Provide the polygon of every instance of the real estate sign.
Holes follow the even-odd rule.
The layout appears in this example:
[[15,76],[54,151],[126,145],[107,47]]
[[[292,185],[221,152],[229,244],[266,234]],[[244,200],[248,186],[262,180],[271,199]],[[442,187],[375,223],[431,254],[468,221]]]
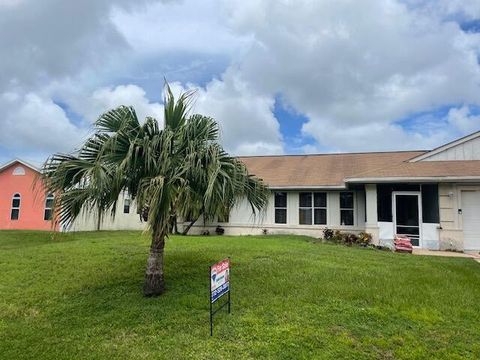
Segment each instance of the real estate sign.
[[[229,284],[230,282],[230,259],[228,258],[214,264],[209,267],[210,271],[210,302],[209,300],[210,308],[210,335],[213,336],[213,316],[220,310],[226,306],[229,314],[230,314],[231,307],[230,290]],[[227,300],[222,304],[214,306],[213,304],[225,294],[229,294]],[[215,306],[216,308],[214,311]]]
[[230,260],[227,258],[211,266],[210,271],[210,278],[211,284],[210,288],[211,294],[211,303],[213,303],[221,297],[229,292],[229,280],[230,264]]

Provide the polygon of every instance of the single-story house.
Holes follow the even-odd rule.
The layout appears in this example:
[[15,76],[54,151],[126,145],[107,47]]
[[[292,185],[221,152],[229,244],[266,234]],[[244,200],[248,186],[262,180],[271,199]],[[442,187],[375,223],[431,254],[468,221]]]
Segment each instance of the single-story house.
[[396,234],[406,234],[410,236],[414,245],[420,248],[462,250],[480,250],[480,131],[429,151],[409,151],[300,155],[256,156],[240,157],[251,173],[263,179],[271,190],[270,202],[264,213],[254,217],[246,203],[241,203],[232,209],[228,218],[216,223],[205,226],[201,220],[192,228],[192,232],[201,233],[206,227],[212,233],[219,224],[228,234],[292,233],[321,237],[324,228],[337,229],[350,232],[370,232],[376,244],[391,245]]
[[[251,156],[240,157],[251,173],[263,179],[271,191],[270,200],[265,211],[254,217],[246,201],[242,201],[230,211],[229,216],[206,225],[200,218],[191,229],[190,233],[214,232],[217,226],[221,226],[227,235],[269,233],[302,234],[321,237],[325,228],[358,233],[365,231],[372,234],[374,243],[388,246],[392,245],[395,234],[406,234],[410,236],[414,245],[420,248],[480,251],[480,131],[470,135],[429,151],[403,151],[304,155]],[[40,197],[34,211],[24,212],[25,200],[33,198],[32,189],[28,190],[25,184],[33,179],[30,171],[39,171],[18,159],[0,168],[0,228],[44,228],[49,224],[43,222],[48,210],[48,194]],[[133,204],[126,193],[117,203],[117,217],[113,220],[107,215],[99,225],[96,215],[88,212],[83,214],[68,230],[79,231],[102,229],[145,229],[145,223],[141,221]],[[21,205],[17,206],[16,195],[22,196]],[[17,212],[25,225],[15,218]],[[179,223],[180,229],[189,223]],[[35,217],[36,221],[28,220],[29,216]],[[21,179],[27,174],[29,181]]]

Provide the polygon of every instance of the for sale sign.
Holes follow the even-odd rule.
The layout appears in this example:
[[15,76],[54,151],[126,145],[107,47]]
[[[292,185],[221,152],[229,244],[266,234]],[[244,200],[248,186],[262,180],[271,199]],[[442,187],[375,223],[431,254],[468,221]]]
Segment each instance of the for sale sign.
[[211,284],[210,288],[211,290],[211,303],[213,303],[225,294],[229,292],[229,280],[230,264],[230,260],[227,258],[211,266],[210,276]]

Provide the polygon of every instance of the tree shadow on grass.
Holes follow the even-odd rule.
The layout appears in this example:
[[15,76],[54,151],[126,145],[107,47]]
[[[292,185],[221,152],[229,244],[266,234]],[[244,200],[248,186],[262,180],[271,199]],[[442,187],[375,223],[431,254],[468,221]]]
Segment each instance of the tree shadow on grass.
[[83,239],[75,233],[65,233],[50,231],[30,231],[8,230],[2,230],[0,233],[0,249],[7,250],[13,250],[22,248],[37,247],[35,246],[47,245],[77,241]]

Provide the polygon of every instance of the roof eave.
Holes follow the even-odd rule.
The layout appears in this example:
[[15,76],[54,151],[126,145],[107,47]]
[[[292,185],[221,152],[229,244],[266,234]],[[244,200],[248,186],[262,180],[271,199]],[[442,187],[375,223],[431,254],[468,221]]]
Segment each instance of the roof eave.
[[346,185],[342,185],[299,185],[277,186],[272,186],[268,185],[268,188],[272,190],[341,190],[346,189]]
[[35,166],[23,160],[16,158],[0,166],[0,171],[2,171],[5,169],[18,162],[19,163],[39,173],[41,172],[41,170]]
[[433,183],[440,182],[480,182],[480,176],[423,176],[413,177],[375,177],[355,178],[351,178],[345,179],[345,183],[373,183],[410,182],[429,182]]

